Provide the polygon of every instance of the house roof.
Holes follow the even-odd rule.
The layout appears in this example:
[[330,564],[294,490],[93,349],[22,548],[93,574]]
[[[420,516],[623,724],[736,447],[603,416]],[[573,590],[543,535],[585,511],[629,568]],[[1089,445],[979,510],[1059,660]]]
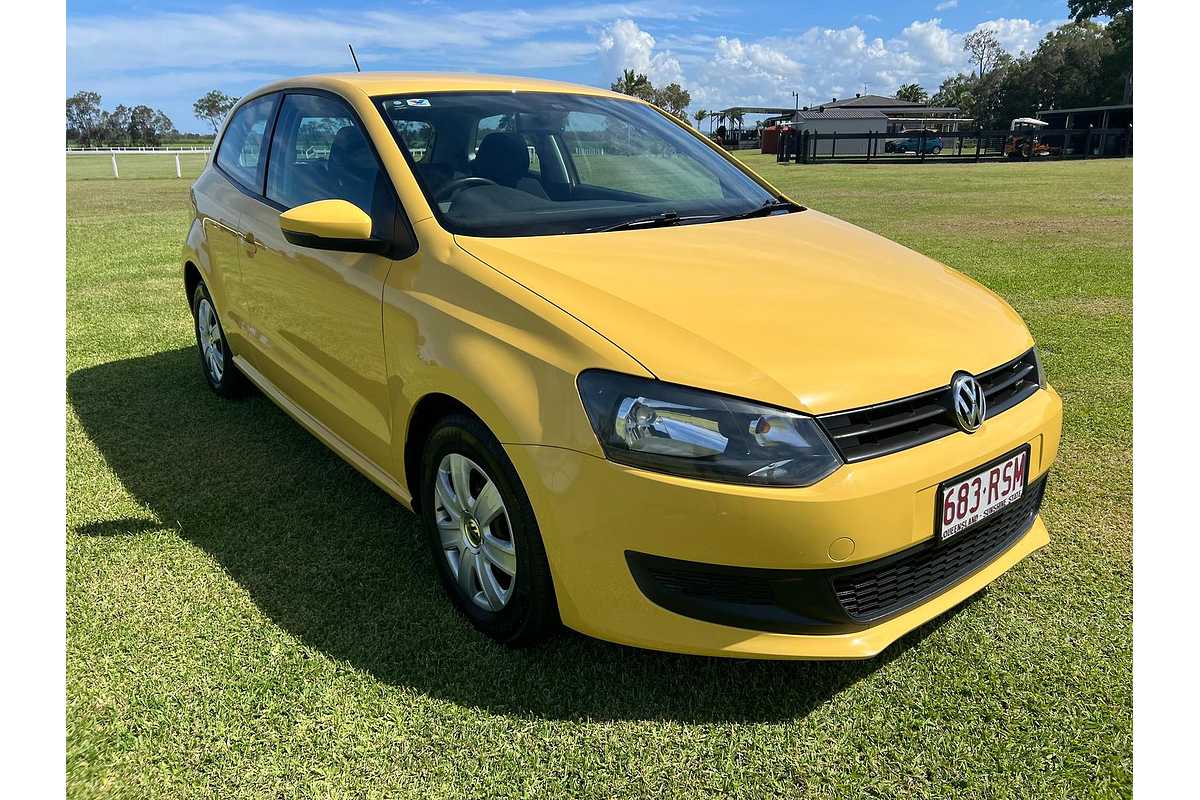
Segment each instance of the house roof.
[[824,111],[816,110],[799,111],[794,113],[794,119],[801,121],[827,119],[886,119],[886,115],[882,111],[871,109],[861,109],[831,108],[826,106]]
[[824,103],[825,108],[908,108],[925,107],[923,103],[902,100],[892,97],[871,94],[868,94]]

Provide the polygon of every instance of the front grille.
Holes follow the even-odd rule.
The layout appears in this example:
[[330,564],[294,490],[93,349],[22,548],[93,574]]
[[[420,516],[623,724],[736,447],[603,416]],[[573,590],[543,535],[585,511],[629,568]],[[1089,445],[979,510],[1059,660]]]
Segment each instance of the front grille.
[[851,619],[867,621],[893,614],[943,591],[988,564],[1027,531],[1041,505],[1045,482],[1044,477],[1027,487],[1021,498],[983,523],[956,535],[945,542],[934,542],[880,561],[872,562],[863,570],[852,568],[835,573],[833,584],[835,598]]
[[[960,430],[954,420],[949,385],[899,400],[853,410],[824,415],[817,418],[845,460],[852,463],[889,454],[932,441]],[[1032,349],[1016,359],[977,376],[987,399],[986,419],[993,417],[1025,400],[1039,388],[1035,353]]]

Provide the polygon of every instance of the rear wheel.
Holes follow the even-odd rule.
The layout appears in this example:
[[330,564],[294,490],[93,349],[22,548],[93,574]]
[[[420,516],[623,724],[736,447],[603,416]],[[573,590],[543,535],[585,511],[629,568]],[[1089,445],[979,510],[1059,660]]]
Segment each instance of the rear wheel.
[[515,471],[504,450],[487,428],[473,417],[457,414],[444,418],[433,430],[423,452],[421,510],[429,548],[444,589],[458,609],[481,631],[501,643],[514,646],[528,645],[545,637],[557,623],[557,606],[545,552],[532,508]]
[[935,155],[939,155],[942,151],[942,147],[940,146],[934,146],[931,152]]
[[212,299],[202,281],[196,287],[192,300],[194,327],[202,370],[211,389],[223,397],[237,397],[245,392],[245,380],[236,367]]

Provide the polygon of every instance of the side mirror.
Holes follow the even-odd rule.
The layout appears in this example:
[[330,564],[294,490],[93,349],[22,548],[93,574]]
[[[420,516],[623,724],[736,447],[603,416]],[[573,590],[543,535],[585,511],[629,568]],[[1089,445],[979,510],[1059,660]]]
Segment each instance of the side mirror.
[[389,250],[391,243],[371,237],[372,221],[368,214],[350,202],[339,199],[327,199],[300,205],[281,213],[279,218],[282,231],[286,240],[292,244],[303,247],[348,252],[358,252],[382,254]]

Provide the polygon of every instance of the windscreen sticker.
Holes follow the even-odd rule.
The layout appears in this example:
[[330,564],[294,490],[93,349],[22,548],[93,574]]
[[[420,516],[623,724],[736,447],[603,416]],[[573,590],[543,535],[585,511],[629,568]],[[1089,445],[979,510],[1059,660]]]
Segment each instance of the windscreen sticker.
[[428,99],[418,98],[410,98],[406,100],[407,105],[413,107],[430,107],[430,103]]

